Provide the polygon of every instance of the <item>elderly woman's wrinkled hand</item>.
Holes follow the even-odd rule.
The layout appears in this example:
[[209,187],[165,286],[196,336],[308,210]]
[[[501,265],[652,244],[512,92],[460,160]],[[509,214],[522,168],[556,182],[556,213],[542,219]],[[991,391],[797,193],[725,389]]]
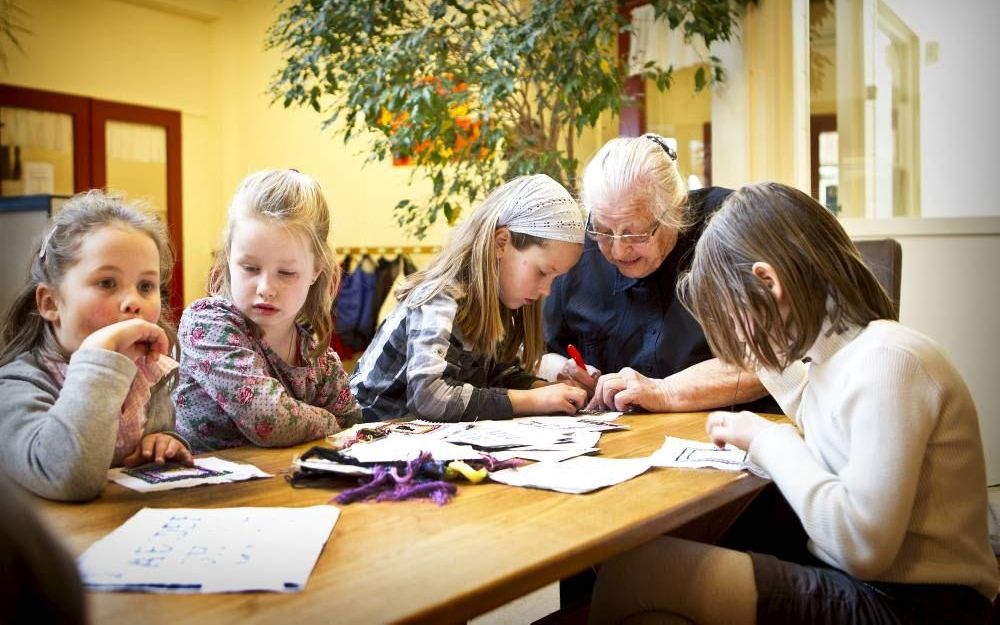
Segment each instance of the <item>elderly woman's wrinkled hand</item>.
[[630,409],[640,408],[652,412],[669,412],[671,404],[669,388],[665,380],[651,379],[627,367],[617,373],[605,374],[598,379],[593,399],[587,409],[626,411]]

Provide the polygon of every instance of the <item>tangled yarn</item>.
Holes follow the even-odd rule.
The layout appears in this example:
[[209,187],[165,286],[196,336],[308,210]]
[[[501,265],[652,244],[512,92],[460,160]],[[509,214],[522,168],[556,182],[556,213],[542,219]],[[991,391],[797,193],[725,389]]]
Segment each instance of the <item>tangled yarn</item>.
[[433,460],[430,453],[422,452],[418,457],[406,462],[401,468],[397,465],[376,465],[370,478],[368,482],[339,494],[333,499],[339,504],[348,504],[357,501],[371,500],[380,501],[397,501],[415,498],[429,498],[439,505],[446,504],[457,491],[457,485],[440,479],[444,471],[442,464]]
[[[356,488],[345,490],[334,498],[335,503],[344,505],[358,501],[373,500],[379,502],[423,498],[428,498],[440,505],[447,503],[458,491],[455,483],[442,479],[455,472],[448,473],[447,463],[435,461],[429,452],[422,452],[419,456],[405,463],[375,465],[371,477],[361,478],[364,483]],[[484,468],[488,471],[495,471],[524,464],[521,459],[514,459],[499,461],[487,455],[480,459],[466,461],[466,464],[476,469]]]

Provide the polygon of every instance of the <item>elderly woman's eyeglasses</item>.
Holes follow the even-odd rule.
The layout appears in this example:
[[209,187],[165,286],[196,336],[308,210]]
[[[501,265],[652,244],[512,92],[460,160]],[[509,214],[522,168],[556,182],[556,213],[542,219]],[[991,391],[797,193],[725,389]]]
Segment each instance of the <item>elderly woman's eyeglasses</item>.
[[586,229],[586,235],[600,246],[610,246],[616,241],[624,245],[640,245],[648,243],[662,224],[658,220],[648,232],[640,234],[614,234],[601,232],[593,229],[592,221],[589,218]]

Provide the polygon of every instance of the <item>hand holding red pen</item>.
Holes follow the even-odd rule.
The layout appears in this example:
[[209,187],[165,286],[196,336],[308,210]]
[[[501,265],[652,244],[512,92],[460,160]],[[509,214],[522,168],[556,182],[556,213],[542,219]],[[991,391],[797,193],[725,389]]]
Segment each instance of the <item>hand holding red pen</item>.
[[567,345],[567,352],[570,357],[564,364],[557,377],[557,381],[564,382],[582,388],[587,391],[588,398],[593,395],[597,382],[602,372],[593,367],[586,365],[581,353],[573,344]]

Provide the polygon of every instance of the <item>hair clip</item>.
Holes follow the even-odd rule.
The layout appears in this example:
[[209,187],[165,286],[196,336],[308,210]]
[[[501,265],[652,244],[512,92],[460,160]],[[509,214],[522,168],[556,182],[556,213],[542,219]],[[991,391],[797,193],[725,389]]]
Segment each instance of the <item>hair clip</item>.
[[43,259],[47,251],[48,246],[51,238],[56,229],[56,226],[53,227],[46,235],[40,248],[39,255],[38,255],[40,259]]
[[301,173],[298,169],[292,168],[288,168],[290,172],[291,171],[297,173]]
[[676,151],[669,146],[660,136],[652,134],[646,134],[642,136],[644,136],[658,145],[662,148],[673,161],[677,161],[677,155]]

